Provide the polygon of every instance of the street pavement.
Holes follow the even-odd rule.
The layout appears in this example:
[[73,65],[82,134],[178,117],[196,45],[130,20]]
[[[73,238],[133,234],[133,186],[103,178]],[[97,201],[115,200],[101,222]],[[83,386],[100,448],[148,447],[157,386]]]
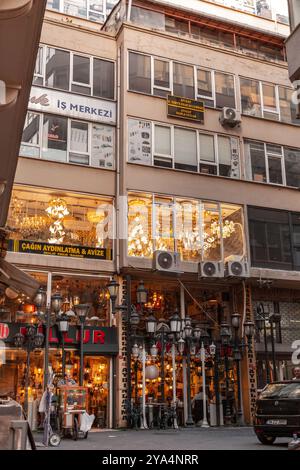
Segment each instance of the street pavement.
[[[71,439],[66,438],[62,440],[60,446],[56,448],[49,447],[48,450],[125,450],[183,450],[287,450],[290,438],[281,438],[275,441],[274,446],[266,446],[259,443],[251,427],[227,427],[203,429],[203,428],[194,427],[190,428],[159,430],[92,430],[89,434],[87,439],[78,439],[76,442]],[[35,434],[35,439],[37,443],[42,441],[42,434]],[[38,450],[44,450],[44,447],[40,447],[38,443]]]

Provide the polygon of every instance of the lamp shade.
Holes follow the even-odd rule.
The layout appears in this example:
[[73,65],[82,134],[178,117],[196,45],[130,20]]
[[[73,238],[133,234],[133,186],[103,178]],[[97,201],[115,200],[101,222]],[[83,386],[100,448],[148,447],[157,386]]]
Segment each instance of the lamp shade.
[[110,298],[112,302],[115,302],[117,298],[118,294],[119,286],[120,286],[113,278],[106,286],[109,292]]
[[220,333],[221,339],[223,344],[228,344],[231,336],[230,328],[228,324],[224,322],[221,324]]
[[178,350],[180,354],[183,354],[185,346],[185,342],[181,337],[178,341]]
[[134,327],[135,327],[139,324],[140,320],[140,319],[139,315],[135,309],[133,309],[130,316],[130,324]]
[[135,343],[132,348],[132,355],[136,360],[139,356],[139,348],[138,344]]
[[175,312],[170,318],[170,330],[173,334],[174,333],[180,332],[181,326],[181,321],[179,316],[177,312]]
[[211,343],[209,347],[210,354],[213,358],[215,356],[216,352],[216,345],[213,343]]
[[25,338],[23,334],[21,333],[17,333],[14,337],[13,341],[15,346],[18,347],[22,347],[25,341]]
[[256,321],[256,325],[258,330],[261,331],[263,330],[265,321],[264,318],[263,318],[259,315],[257,315],[255,321]]
[[196,340],[199,340],[201,336],[201,330],[198,324],[194,329],[194,336]]
[[44,335],[41,333],[37,333],[34,338],[34,346],[37,348],[41,348],[43,346],[44,340]]
[[36,327],[34,325],[30,324],[26,326],[26,336],[32,338],[35,336],[36,332]]
[[253,322],[249,320],[248,320],[244,322],[244,327],[245,335],[249,338],[253,337],[254,335],[255,330],[255,326]]
[[193,330],[190,317],[186,317],[185,320],[185,328],[184,326],[185,336],[186,338],[190,338],[192,336],[193,332]]
[[156,330],[157,322],[156,318],[152,315],[148,316],[145,321],[146,325],[146,330],[148,334],[154,334]]
[[77,316],[81,322],[84,322],[87,316],[90,306],[89,304],[79,304],[74,306],[75,312]]
[[154,358],[156,357],[158,353],[158,349],[156,345],[157,344],[155,344],[151,346],[150,351],[150,355]]
[[240,326],[241,315],[237,312],[236,312],[231,315],[231,323],[233,328],[238,330]]
[[145,378],[150,380],[154,380],[158,378],[159,376],[159,370],[157,366],[155,365],[147,365],[145,369]]
[[68,332],[69,328],[69,318],[66,313],[63,315],[59,316],[57,322],[59,330],[61,333]]
[[45,291],[41,286],[38,290],[34,299],[34,304],[35,304],[37,308],[41,308],[46,302],[46,293]]
[[143,305],[147,303],[147,290],[145,289],[144,282],[142,281],[140,281],[139,285],[138,285],[136,293],[137,297],[137,303]]
[[51,298],[51,303],[53,311],[57,314],[58,314],[60,310],[62,305],[63,299],[60,293],[58,292],[54,293]]

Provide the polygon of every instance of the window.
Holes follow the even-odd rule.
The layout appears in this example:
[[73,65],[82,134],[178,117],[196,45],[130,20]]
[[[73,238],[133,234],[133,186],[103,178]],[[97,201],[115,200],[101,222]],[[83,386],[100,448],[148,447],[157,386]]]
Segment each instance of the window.
[[114,63],[104,60],[94,58],[93,63],[93,95],[95,96],[113,100],[114,98],[114,85],[115,81],[114,72]]
[[165,31],[173,33],[179,35],[185,35],[189,34],[189,24],[187,21],[179,20],[176,19],[168,16],[165,16]]
[[259,82],[260,81],[240,77],[242,111],[244,114],[273,120],[280,121],[292,124],[300,124],[300,119],[297,118],[297,108],[292,99],[293,89],[288,88],[272,84]]
[[46,50],[46,65],[45,82],[45,86],[64,90],[69,90],[70,74],[70,53],[65,51],[48,47]]
[[212,71],[207,70],[203,69],[197,69],[197,97],[202,100],[203,100],[206,107],[215,107],[215,101],[213,89],[212,75],[213,75]]
[[285,168],[286,180],[286,185],[300,188],[300,150],[291,148],[285,148],[284,151]]
[[158,30],[165,30],[165,17],[163,13],[157,12],[134,6],[132,6],[131,15],[131,21],[136,24],[140,24],[144,26]]
[[153,94],[159,96],[167,96],[170,92],[171,88],[170,79],[170,65],[169,61],[162,60],[158,59],[154,59],[154,81]]
[[252,141],[246,141],[246,148],[248,147],[249,160],[251,167],[250,174],[251,172],[251,179],[254,181],[264,182],[278,184],[284,184],[284,180],[283,176],[284,174],[282,146],[268,144]]
[[236,108],[235,101],[235,90],[234,79],[233,75],[226,74],[219,72],[215,72],[215,76],[216,98],[216,107],[220,108],[227,107]]
[[72,87],[72,91],[76,93],[80,93],[90,95],[91,93],[91,86],[90,84],[91,80],[90,59],[89,57],[76,55],[74,53],[73,58],[73,74]]
[[231,142],[230,137],[220,136],[218,136],[218,146],[219,168],[219,173],[221,176],[225,176],[230,177],[231,175],[231,167],[232,155]]
[[244,232],[243,209],[239,206],[213,202],[169,197],[138,193],[129,193],[128,198],[128,256],[150,258],[155,250],[178,251],[182,260],[196,262],[203,260],[217,261],[222,260],[222,252],[226,255],[227,259],[239,259],[246,258],[246,249]]
[[251,169],[252,181],[267,182],[266,164],[265,155],[265,147],[263,143],[255,142],[249,142],[249,147],[250,159]]
[[25,123],[20,151],[21,156],[33,157],[56,161],[67,162],[96,167],[114,169],[115,129],[113,126],[85,122],[59,116],[28,112]]
[[158,125],[155,125],[155,133],[154,156],[154,165],[166,167],[171,168],[173,167],[173,161],[172,152],[171,145],[172,147],[171,131],[171,127]]
[[175,127],[174,136],[174,146],[175,164],[175,168],[180,169],[192,171],[198,171],[197,152],[197,135],[196,131],[194,131],[178,128]]
[[282,167],[283,160],[282,155],[282,147],[280,146],[267,144],[266,147],[267,157],[268,161],[269,181],[271,183],[279,184],[283,184]]
[[69,91],[76,93],[112,100],[116,97],[114,95],[115,83],[115,67],[114,62],[107,60],[76,54],[72,52],[53,48],[46,46],[40,46],[33,81],[33,85],[46,87]]
[[135,53],[130,52],[129,57],[129,89],[134,91],[151,94],[151,57]]
[[252,265],[260,267],[267,267],[273,269],[284,269],[291,270],[293,267],[292,259],[291,236],[289,221],[289,216],[288,212],[255,208],[248,208],[250,235],[250,241]]
[[194,71],[193,67],[178,63],[175,62],[173,65],[174,69],[173,88],[174,95],[192,99],[194,99],[195,95],[194,78]]
[[[11,235],[12,240],[22,240],[32,242],[43,242],[53,245],[65,245],[69,246],[102,248],[111,250],[113,237],[113,208],[112,199],[104,198],[98,196],[90,197],[77,194],[68,194],[57,196],[50,191],[34,188],[19,188],[13,190],[8,219],[9,226],[13,228]],[[49,250],[49,254],[55,254],[55,250]],[[58,248],[57,254],[61,253]]]
[[43,117],[43,142],[42,151],[44,159],[59,161],[63,162],[67,161],[67,123],[68,119],[66,118],[50,115],[45,114]]
[[64,13],[75,16],[83,17],[87,17],[87,0],[64,0]]
[[199,133],[200,151],[200,172],[203,173],[217,175],[216,155],[215,150],[215,140],[213,135]]

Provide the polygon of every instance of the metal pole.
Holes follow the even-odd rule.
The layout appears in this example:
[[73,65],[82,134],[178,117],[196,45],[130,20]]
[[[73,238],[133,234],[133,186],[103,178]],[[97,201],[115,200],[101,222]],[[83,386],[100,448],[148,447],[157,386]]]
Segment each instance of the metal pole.
[[229,346],[225,345],[225,374],[226,394],[226,403],[225,420],[226,424],[231,424],[231,413],[229,401],[229,386],[228,367],[228,351],[227,349],[228,347]]
[[24,403],[24,407],[27,418],[28,418],[28,407],[29,409],[28,396],[29,379],[30,373],[30,354],[31,350],[30,345],[28,342],[27,349],[27,357],[26,366],[25,385],[25,390]]
[[131,401],[132,395],[131,372],[131,339],[130,335],[131,331],[130,319],[131,309],[131,278],[128,274],[126,277],[126,303],[127,307],[126,324],[126,337],[127,351],[126,349],[127,355],[127,389],[128,387],[127,395],[127,424],[129,428],[131,424],[132,407],[132,403]]
[[238,407],[237,412],[237,424],[241,424],[241,418],[243,414],[241,406],[241,385],[240,381],[241,377],[240,370],[240,360],[238,359],[234,362],[236,362],[237,380],[238,391],[237,395],[237,399],[238,403],[237,402]]
[[218,356],[218,347],[216,344],[216,352],[214,360],[214,386],[216,401],[216,416],[217,426],[220,426],[221,422],[220,421],[220,403],[219,384],[219,375]]
[[270,322],[271,328],[271,335],[272,353],[272,358],[273,368],[274,380],[277,381],[277,374],[276,361],[275,352],[274,335],[274,328],[272,318]]
[[135,404],[138,405],[138,360],[135,360],[134,364],[135,380]]
[[46,308],[45,312],[46,318],[46,324],[45,347],[44,370],[44,389],[45,391],[48,385],[49,373],[49,346],[50,326],[51,304],[52,281],[52,274],[50,271],[48,274],[47,283],[47,287]]
[[82,319],[80,319],[80,360],[80,386],[83,386],[84,364],[83,348],[84,330],[84,320]]
[[65,373],[65,343],[64,334],[62,331],[62,377],[64,381]]
[[209,425],[207,420],[207,416],[206,397],[206,380],[205,361],[205,350],[203,342],[202,341],[201,348],[201,355],[202,373],[202,377],[203,397],[203,419],[201,427],[207,428]]
[[267,341],[267,337],[266,322],[264,317],[264,342],[265,352],[266,370],[266,380],[268,384],[270,381],[270,369],[269,358]]
[[173,397],[174,417],[174,428],[176,429],[178,428],[177,417],[177,412],[176,407],[177,403],[176,390],[176,360],[175,349],[175,345],[173,342],[172,347],[172,370],[173,368],[172,375]]
[[145,393],[146,389],[146,379],[145,375],[146,361],[146,357],[145,344],[143,341],[142,348],[142,421],[142,426],[143,430],[148,428],[146,416],[146,397]]
[[165,372],[164,368],[165,356],[164,352],[165,340],[164,335],[165,337],[164,331],[162,331],[161,336],[161,379],[161,401],[163,405],[165,402]]
[[186,426],[193,426],[194,424],[193,418],[192,415],[191,394],[191,371],[190,364],[191,366],[190,346],[190,342],[188,339],[187,346],[187,405],[188,417],[186,422]]

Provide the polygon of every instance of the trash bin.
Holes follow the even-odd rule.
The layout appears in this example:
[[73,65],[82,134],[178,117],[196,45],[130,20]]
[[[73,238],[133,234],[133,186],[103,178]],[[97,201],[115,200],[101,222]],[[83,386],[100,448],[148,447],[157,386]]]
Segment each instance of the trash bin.
[[22,406],[12,399],[8,398],[9,399],[0,399],[0,450],[10,450],[10,429],[11,421],[23,420],[23,413]]

